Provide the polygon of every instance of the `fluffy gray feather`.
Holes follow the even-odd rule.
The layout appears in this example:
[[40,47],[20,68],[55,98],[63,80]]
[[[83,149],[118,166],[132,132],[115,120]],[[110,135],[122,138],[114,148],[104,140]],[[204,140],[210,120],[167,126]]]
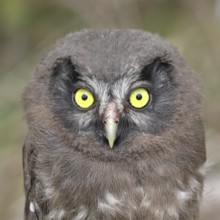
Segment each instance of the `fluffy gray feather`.
[[[24,108],[29,129],[23,150],[24,172],[26,199],[25,216],[27,220],[38,219],[69,220],[128,220],[199,220],[199,204],[201,197],[204,177],[200,171],[204,166],[206,158],[204,132],[201,115],[201,96],[200,89],[193,73],[173,46],[156,35],[138,30],[101,30],[86,30],[70,34],[56,43],[54,47],[43,57],[24,92],[23,98]],[[105,117],[110,106],[117,117],[117,130],[113,148],[109,149],[105,128]],[[141,87],[148,88],[150,99],[149,104],[138,110],[130,105],[129,96],[134,89]],[[86,88],[94,95],[94,104],[89,109],[79,109],[74,100],[74,91],[80,88]]]

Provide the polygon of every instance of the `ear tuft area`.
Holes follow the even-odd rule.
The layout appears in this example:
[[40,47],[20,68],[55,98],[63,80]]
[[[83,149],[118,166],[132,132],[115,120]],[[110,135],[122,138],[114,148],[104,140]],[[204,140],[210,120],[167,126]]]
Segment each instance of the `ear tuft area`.
[[167,81],[172,81],[172,77],[173,67],[170,63],[167,62],[166,64],[165,62],[160,60],[160,58],[156,58],[154,61],[145,67],[144,68],[141,72],[141,77],[140,75],[141,80],[145,80],[150,82],[155,81],[159,82],[162,84],[166,82]]
[[66,57],[62,58],[59,58],[55,63],[53,69],[53,75],[54,77],[58,77],[62,79],[63,80],[71,79],[73,81],[78,81],[79,77],[79,73],[77,72],[75,67],[72,62],[70,57]]

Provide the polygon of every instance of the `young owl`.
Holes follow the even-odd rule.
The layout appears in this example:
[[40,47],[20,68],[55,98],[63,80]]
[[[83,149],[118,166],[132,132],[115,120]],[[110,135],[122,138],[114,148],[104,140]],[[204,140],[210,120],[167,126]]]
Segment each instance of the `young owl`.
[[204,132],[201,116],[201,96],[199,86],[190,69],[178,53],[170,44],[154,34],[137,30],[85,30],[80,32],[71,33],[57,43],[43,58],[24,92],[23,100],[28,126],[28,131],[23,150],[24,179],[26,196],[25,215],[25,220],[199,220],[199,202],[201,198],[203,185],[204,163],[206,159]]

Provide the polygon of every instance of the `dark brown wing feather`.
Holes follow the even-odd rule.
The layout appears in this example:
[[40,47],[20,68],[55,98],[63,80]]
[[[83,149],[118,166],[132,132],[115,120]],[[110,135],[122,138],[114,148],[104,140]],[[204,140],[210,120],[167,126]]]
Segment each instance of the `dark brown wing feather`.
[[34,146],[31,141],[31,131],[28,131],[23,147],[23,168],[24,184],[26,201],[25,204],[25,215],[24,219],[27,220],[38,220],[42,219],[41,212],[38,205],[35,202],[35,177],[33,172],[34,164],[34,159],[33,161],[34,155]]

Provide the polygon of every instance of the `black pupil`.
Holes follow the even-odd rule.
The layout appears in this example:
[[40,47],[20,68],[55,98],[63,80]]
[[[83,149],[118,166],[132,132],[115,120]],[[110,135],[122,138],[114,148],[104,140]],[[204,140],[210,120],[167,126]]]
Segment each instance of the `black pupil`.
[[86,101],[88,98],[87,94],[83,94],[81,98],[82,98],[82,100]]
[[142,99],[142,95],[141,94],[137,94],[136,97],[137,100],[141,100]]

